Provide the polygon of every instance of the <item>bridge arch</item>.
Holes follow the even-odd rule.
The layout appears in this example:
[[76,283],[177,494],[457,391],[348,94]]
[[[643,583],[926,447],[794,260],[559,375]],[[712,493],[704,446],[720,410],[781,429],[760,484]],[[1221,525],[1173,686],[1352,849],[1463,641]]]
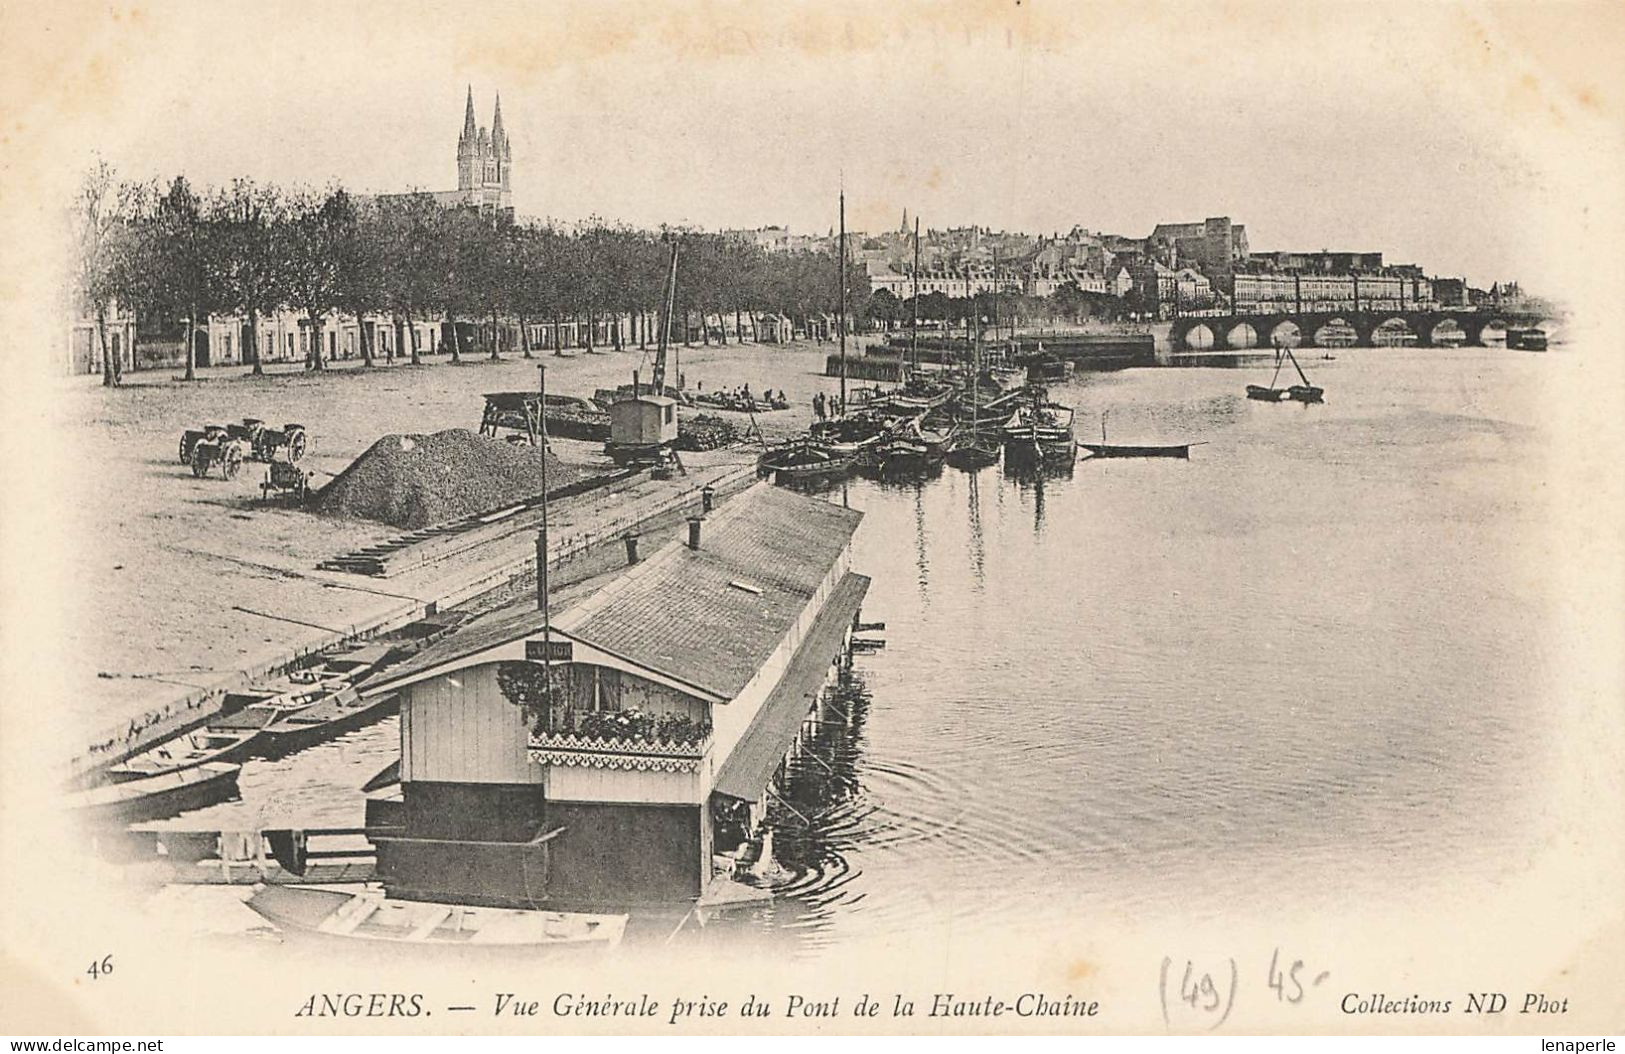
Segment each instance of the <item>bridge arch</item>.
[[1296,348],[1304,344],[1304,335],[1298,323],[1289,318],[1277,320],[1265,320],[1264,324],[1270,327],[1263,344],[1272,347],[1277,345]]
[[1371,330],[1371,346],[1386,347],[1414,346],[1419,340],[1419,336],[1409,320],[1402,316],[1391,316],[1377,323]]
[[1479,339],[1477,343],[1482,346],[1503,346],[1506,341],[1507,322],[1501,318],[1492,316],[1484,321],[1479,328]]
[[1418,338],[1425,343],[1439,347],[1459,347],[1469,343],[1469,333],[1457,318],[1448,316],[1441,318],[1421,320],[1421,327]]
[[1352,322],[1340,316],[1336,316],[1317,323],[1310,323],[1308,327],[1315,347],[1350,347],[1359,341],[1359,330]]
[[1243,321],[1233,326],[1224,337],[1229,348],[1241,350],[1259,347],[1261,343],[1259,331],[1251,322]]
[[1213,329],[1205,323],[1195,323],[1184,332],[1183,343],[1185,349],[1199,351],[1212,349],[1218,341]]

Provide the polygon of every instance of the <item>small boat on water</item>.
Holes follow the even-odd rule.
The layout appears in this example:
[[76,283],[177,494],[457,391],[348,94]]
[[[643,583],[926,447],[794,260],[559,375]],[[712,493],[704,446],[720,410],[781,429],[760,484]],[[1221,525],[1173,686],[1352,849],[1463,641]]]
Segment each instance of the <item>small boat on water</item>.
[[1538,351],[1548,351],[1548,334],[1543,330],[1536,327],[1527,328],[1509,328],[1506,332],[1506,347],[1511,350]]
[[1105,422],[1106,413],[1101,414],[1101,443],[1080,442],[1079,446],[1090,452],[1092,458],[1188,458],[1191,444],[1147,445],[1135,445],[1113,444],[1107,442]]
[[609,949],[618,946],[624,934],[629,916],[478,907],[431,902],[393,900],[377,890],[350,892],[289,886],[268,885],[256,888],[246,905],[287,933],[347,940],[478,947]]
[[300,711],[338,697],[354,698],[356,693],[350,675],[321,667],[293,671],[279,680],[241,692],[228,693],[227,706],[230,710],[209,723],[209,731],[259,730]]
[[758,472],[764,476],[772,476],[778,481],[811,479],[844,475],[854,464],[851,455],[836,453],[823,444],[804,439],[776,446],[764,452],[758,459]]
[[989,466],[998,461],[1000,454],[1000,443],[990,434],[983,434],[980,429],[982,405],[980,385],[984,372],[981,361],[981,346],[979,338],[975,347],[971,374],[972,380],[969,402],[971,410],[969,427],[961,426],[953,430],[943,452],[944,459],[956,468],[967,470]]
[[1036,384],[1064,381],[1072,377],[1076,365],[1070,360],[1047,356],[1029,361],[1027,368],[1027,379],[1029,383]]
[[256,749],[270,757],[284,756],[359,728],[397,712],[399,707],[399,696],[393,693],[364,698],[352,691],[338,694],[325,701],[292,713],[268,725],[259,736]]
[[810,441],[833,455],[840,456],[852,456],[876,442],[885,434],[889,426],[886,418],[874,412],[866,410],[827,420],[814,423],[810,430]]
[[1088,443],[1080,442],[1079,446],[1090,452],[1093,458],[1128,457],[1139,457],[1188,458],[1190,444],[1168,445],[1124,445]]
[[210,761],[177,771],[105,785],[70,795],[67,802],[69,809],[94,821],[127,823],[168,817],[190,809],[199,808],[225,800],[236,792],[241,765]]
[[1008,454],[1014,456],[1032,456],[1044,459],[1071,458],[1075,455],[1076,443],[1073,431],[1073,409],[1064,405],[1043,401],[1036,393],[1030,403],[1017,409],[1003,427],[1003,444]]
[[[1306,403],[1318,403],[1323,401],[1324,390],[1311,384],[1290,349],[1284,346],[1277,346],[1275,371],[1268,386],[1246,385],[1247,398],[1262,401],[1278,402],[1291,400]],[[1287,362],[1291,363],[1303,383],[1283,388],[1277,386],[1280,371]]]
[[961,430],[948,445],[944,457],[948,464],[961,469],[971,469],[993,465],[1000,459],[1001,443],[992,434],[980,434]]
[[1291,400],[1306,403],[1318,403],[1323,401],[1324,392],[1322,388],[1312,385],[1289,348],[1284,348],[1285,355],[1292,364],[1303,384],[1288,387],[1288,395]]
[[916,417],[945,404],[956,396],[957,390],[953,385],[914,376],[900,388],[890,391],[874,403],[876,407],[894,415]]
[[204,730],[183,734],[133,756],[107,770],[107,778],[114,783],[126,783],[190,769],[212,762],[240,761],[250,753],[263,733],[263,729],[248,728],[239,730]]

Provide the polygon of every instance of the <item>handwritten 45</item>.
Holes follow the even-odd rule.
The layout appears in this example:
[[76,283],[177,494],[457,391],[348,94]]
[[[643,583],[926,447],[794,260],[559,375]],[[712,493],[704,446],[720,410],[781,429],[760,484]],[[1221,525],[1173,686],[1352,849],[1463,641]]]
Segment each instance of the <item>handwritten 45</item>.
[[[1306,994],[1306,968],[1303,960],[1295,959],[1285,966],[1278,947],[1272,953],[1269,971],[1269,987],[1275,991],[1278,1001],[1293,1004],[1300,1003]],[[1307,980],[1308,987],[1320,986],[1330,976],[1329,971],[1322,971]]]

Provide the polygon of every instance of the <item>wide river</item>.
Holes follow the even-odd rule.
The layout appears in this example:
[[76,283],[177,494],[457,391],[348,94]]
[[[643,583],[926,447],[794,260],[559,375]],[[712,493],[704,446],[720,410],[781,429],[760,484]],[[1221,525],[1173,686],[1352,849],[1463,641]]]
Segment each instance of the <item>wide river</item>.
[[[1165,368],[1082,374],[1051,392],[1076,408],[1080,439],[1107,429],[1113,442],[1200,442],[1189,460],[1089,460],[1044,480],[1011,476],[1000,467],[886,485],[857,478],[827,493],[866,513],[855,542],[854,567],[874,578],[863,617],[885,623],[885,648],[856,657],[845,722],[828,725],[774,809],[777,855],[798,873],[773,909],[723,930],[729,940],[788,942],[806,956],[851,937],[978,940],[1068,915],[1222,914],[1237,903],[1279,896],[1309,908],[1384,889],[1445,887],[1467,875],[1492,879],[1531,843],[1532,789],[1557,746],[1541,730],[1549,703],[1551,598],[1538,566],[1549,514],[1538,487],[1547,440],[1537,425],[1542,371],[1562,368],[1561,358],[1489,349],[1339,349],[1331,361],[1307,351],[1302,364],[1327,392],[1325,405],[1265,404],[1244,399],[1244,384],[1267,379],[1270,366]],[[343,768],[358,786],[393,750],[394,721],[295,758],[327,781]],[[267,773],[245,773],[242,811],[263,819],[299,804],[300,790]]]

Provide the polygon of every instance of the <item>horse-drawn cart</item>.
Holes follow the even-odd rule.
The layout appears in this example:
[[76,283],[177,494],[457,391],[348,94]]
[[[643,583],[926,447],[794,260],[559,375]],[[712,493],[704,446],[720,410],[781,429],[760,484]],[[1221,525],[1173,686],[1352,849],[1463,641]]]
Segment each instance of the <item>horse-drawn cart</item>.
[[184,464],[195,465],[194,452],[197,444],[204,441],[217,442],[223,437],[241,444],[240,455],[259,461],[272,462],[280,452],[289,463],[300,461],[306,452],[309,441],[303,424],[293,423],[284,424],[280,429],[267,427],[261,419],[244,418],[241,424],[221,425],[208,425],[201,429],[190,429],[183,432],[179,446],[179,460]]
[[203,433],[189,444],[189,463],[194,476],[203,479],[217,466],[222,478],[228,480],[235,479],[239,473],[245,456],[245,446],[242,441],[231,436],[226,429],[216,426],[209,426]]
[[272,459],[267,466],[267,473],[262,485],[262,500],[269,502],[274,491],[283,496],[290,497],[295,505],[303,505],[307,498],[310,484],[310,472],[291,462]]

